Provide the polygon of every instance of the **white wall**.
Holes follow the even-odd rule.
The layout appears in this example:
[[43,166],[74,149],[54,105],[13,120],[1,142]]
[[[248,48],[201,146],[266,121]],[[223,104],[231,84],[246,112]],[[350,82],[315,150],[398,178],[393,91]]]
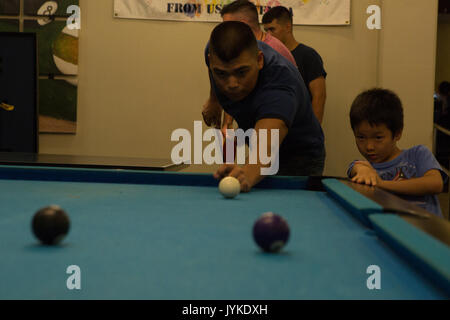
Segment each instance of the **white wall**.
[[383,8],[383,28],[381,33],[380,50],[380,85],[392,89],[399,95],[404,107],[404,116],[405,126],[402,138],[399,144],[404,149],[417,144],[424,144],[431,149],[432,145],[433,105],[433,99],[435,76],[437,17],[437,1],[403,0],[384,0],[382,4]]

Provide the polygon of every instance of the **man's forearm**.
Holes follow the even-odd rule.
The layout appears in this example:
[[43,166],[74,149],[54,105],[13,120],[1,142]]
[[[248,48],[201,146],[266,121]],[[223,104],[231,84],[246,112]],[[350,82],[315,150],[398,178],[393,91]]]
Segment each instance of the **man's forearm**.
[[321,76],[309,82],[308,87],[311,94],[312,100],[312,105],[313,111],[320,123],[322,123],[324,113],[324,109],[326,97],[326,88],[325,77]]
[[320,124],[322,124],[324,112],[325,98],[326,97],[320,96],[313,96],[312,103],[312,105],[313,111]]
[[233,125],[233,120],[232,116],[227,113],[224,111],[223,117],[223,121],[222,126],[227,126],[227,128],[231,129],[232,123]]
[[261,173],[261,169],[262,165],[258,164],[248,164],[243,167],[244,171],[248,181],[251,188],[260,182],[264,177]]
[[214,91],[211,86],[210,90],[210,94],[208,99],[204,105],[203,104],[202,115],[204,120],[207,126],[214,126],[218,129],[222,128],[221,127],[221,122],[222,106],[221,106],[217,97]]

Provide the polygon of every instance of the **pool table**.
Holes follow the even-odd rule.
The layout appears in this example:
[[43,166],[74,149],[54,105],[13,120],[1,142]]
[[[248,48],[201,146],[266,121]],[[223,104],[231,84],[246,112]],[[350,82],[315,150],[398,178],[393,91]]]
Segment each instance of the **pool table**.
[[[450,295],[450,257],[449,222],[407,205],[396,197],[375,188],[355,185],[342,179],[307,177],[268,177],[248,193],[242,193],[233,199],[226,199],[218,191],[218,182],[209,174],[162,172],[144,169],[86,168],[66,166],[12,165],[0,165],[0,201],[2,205],[0,216],[0,299],[132,299],[173,300],[289,300],[314,299],[448,299]],[[31,233],[31,220],[37,209],[55,203],[68,212],[71,222],[70,232],[59,246],[42,246]],[[263,253],[252,240],[252,226],[261,214],[271,211],[282,215],[289,224],[291,232],[289,241],[280,253]],[[70,266],[78,266],[78,287],[68,286],[72,273]],[[378,267],[376,282],[372,265]],[[375,288],[368,283],[378,283]]]

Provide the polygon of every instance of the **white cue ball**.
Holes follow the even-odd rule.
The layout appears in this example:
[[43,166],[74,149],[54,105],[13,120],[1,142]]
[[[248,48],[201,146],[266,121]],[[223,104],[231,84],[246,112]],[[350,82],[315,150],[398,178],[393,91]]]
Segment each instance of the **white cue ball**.
[[229,176],[222,179],[219,184],[219,190],[225,198],[233,198],[240,193],[240,184],[239,180],[233,177]]

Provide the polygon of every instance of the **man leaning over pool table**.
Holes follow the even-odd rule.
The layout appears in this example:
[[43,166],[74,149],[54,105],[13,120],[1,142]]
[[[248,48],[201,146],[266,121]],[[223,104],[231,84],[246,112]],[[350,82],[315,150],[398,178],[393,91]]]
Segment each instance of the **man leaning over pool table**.
[[[278,175],[292,175],[297,176],[322,175],[325,155],[323,131],[317,119],[314,115],[306,87],[296,67],[265,43],[257,41],[250,28],[244,22],[228,21],[217,25],[212,32],[205,52],[212,88],[224,110],[235,119],[240,129],[246,130],[254,128],[258,137],[259,129],[267,129],[267,150],[271,150],[271,130],[278,129],[279,139],[278,144],[280,148],[273,151],[279,152],[279,166]],[[260,169],[269,166],[262,164],[259,158],[256,164],[247,163],[241,167],[235,164],[222,164],[213,176],[218,180],[226,176],[236,177],[240,183],[242,192],[248,192],[255,185],[264,178]]]

